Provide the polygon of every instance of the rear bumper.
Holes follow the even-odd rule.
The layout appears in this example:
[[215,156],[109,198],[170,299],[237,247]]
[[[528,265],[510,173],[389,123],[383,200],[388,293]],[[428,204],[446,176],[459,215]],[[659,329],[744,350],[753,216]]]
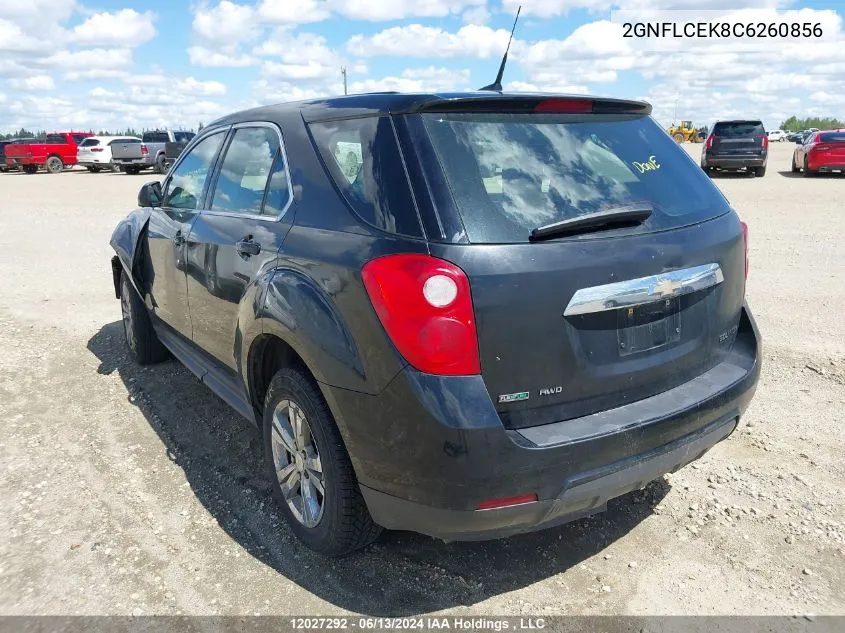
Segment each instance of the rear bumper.
[[809,167],[811,171],[825,172],[830,171],[845,171],[845,160],[841,161],[826,163],[820,163],[812,161],[809,161]]
[[95,166],[100,167],[111,167],[112,165],[110,160],[84,159],[82,160],[78,160],[76,164],[83,167]]
[[[731,434],[755,391],[760,371],[760,336],[749,311],[744,308],[734,348],[727,360],[697,379],[656,396],[588,417],[518,430],[505,430],[480,376],[436,378],[405,368],[381,394],[373,396],[323,386],[346,443],[365,499],[375,521],[386,528],[416,531],[448,540],[482,540],[545,528],[604,510],[606,503],[694,460]],[[537,494],[537,501],[516,506],[479,511],[481,501]]]
[[712,167],[726,169],[738,169],[752,167],[763,167],[767,165],[767,155],[761,156],[743,156],[739,157],[719,156],[709,156],[705,155],[702,159],[702,165],[705,167]]
[[154,164],[152,160],[147,158],[128,159],[122,158],[114,158],[111,162],[118,165],[124,165],[144,167],[150,167]]
[[675,471],[700,457],[714,445],[729,436],[737,426],[738,418],[731,417],[711,423],[697,432],[648,453],[636,455],[610,464],[605,467],[581,473],[565,481],[564,490],[557,498],[490,510],[451,510],[422,505],[362,487],[362,492],[375,521],[388,528],[412,530],[447,540],[487,540],[548,528],[604,511],[609,500],[638,489],[667,473]]
[[43,161],[38,161],[37,159],[27,158],[6,158],[5,163],[7,167],[18,167],[28,165],[42,165]]

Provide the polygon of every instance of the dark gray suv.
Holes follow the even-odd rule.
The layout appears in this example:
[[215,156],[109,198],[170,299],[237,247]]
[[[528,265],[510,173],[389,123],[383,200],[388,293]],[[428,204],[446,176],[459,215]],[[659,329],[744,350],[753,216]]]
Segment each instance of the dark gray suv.
[[245,111],[213,122],[191,141],[164,179],[142,187],[138,208],[119,224],[112,237],[114,286],[121,303],[128,347],[141,364],[174,356],[263,433],[267,466],[280,507],[297,536],[315,550],[337,556],[375,540],[381,528],[408,529],[448,540],[488,539],[543,528],[601,511],[608,502],[692,461],[732,433],[753,394],[760,370],[760,337],[746,302],[747,228],[709,179],[652,119],[648,103],[597,98],[493,93],[429,94],[385,93],[300,102]]

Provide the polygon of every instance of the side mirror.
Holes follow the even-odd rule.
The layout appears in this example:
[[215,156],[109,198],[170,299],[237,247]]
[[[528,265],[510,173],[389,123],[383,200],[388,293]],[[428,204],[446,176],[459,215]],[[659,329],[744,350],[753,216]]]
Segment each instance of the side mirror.
[[138,203],[140,207],[153,207],[160,206],[163,199],[163,195],[160,182],[154,181],[143,185],[138,195]]

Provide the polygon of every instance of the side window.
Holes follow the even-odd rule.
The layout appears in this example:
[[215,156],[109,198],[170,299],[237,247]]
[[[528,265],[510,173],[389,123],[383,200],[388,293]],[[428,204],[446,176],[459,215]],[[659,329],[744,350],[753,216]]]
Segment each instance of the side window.
[[[264,207],[268,215],[277,215],[287,200],[287,189],[286,172],[280,158],[280,145],[278,133],[273,129],[265,127],[244,127],[236,129],[223,159],[212,199],[211,210],[256,215],[261,214]],[[267,200],[265,205],[265,191]]]
[[202,140],[187,153],[173,172],[166,189],[162,206],[181,209],[197,209],[211,165],[225,137],[225,130],[211,134]]
[[75,134],[71,136],[74,144],[78,145],[87,137],[82,135],[76,134]]
[[314,123],[310,128],[324,162],[333,181],[353,210],[364,221],[384,231],[417,237],[423,235],[402,160],[389,117],[370,117],[349,120]]
[[65,144],[66,142],[65,137],[60,135],[47,135],[45,142],[47,144]]

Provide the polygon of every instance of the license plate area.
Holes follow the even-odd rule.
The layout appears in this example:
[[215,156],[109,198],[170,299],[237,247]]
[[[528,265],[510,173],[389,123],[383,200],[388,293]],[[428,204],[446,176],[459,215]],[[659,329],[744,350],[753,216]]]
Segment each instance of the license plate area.
[[620,357],[624,357],[669,346],[681,340],[681,324],[680,303],[678,298],[672,298],[651,303],[618,309],[617,330],[618,349]]

